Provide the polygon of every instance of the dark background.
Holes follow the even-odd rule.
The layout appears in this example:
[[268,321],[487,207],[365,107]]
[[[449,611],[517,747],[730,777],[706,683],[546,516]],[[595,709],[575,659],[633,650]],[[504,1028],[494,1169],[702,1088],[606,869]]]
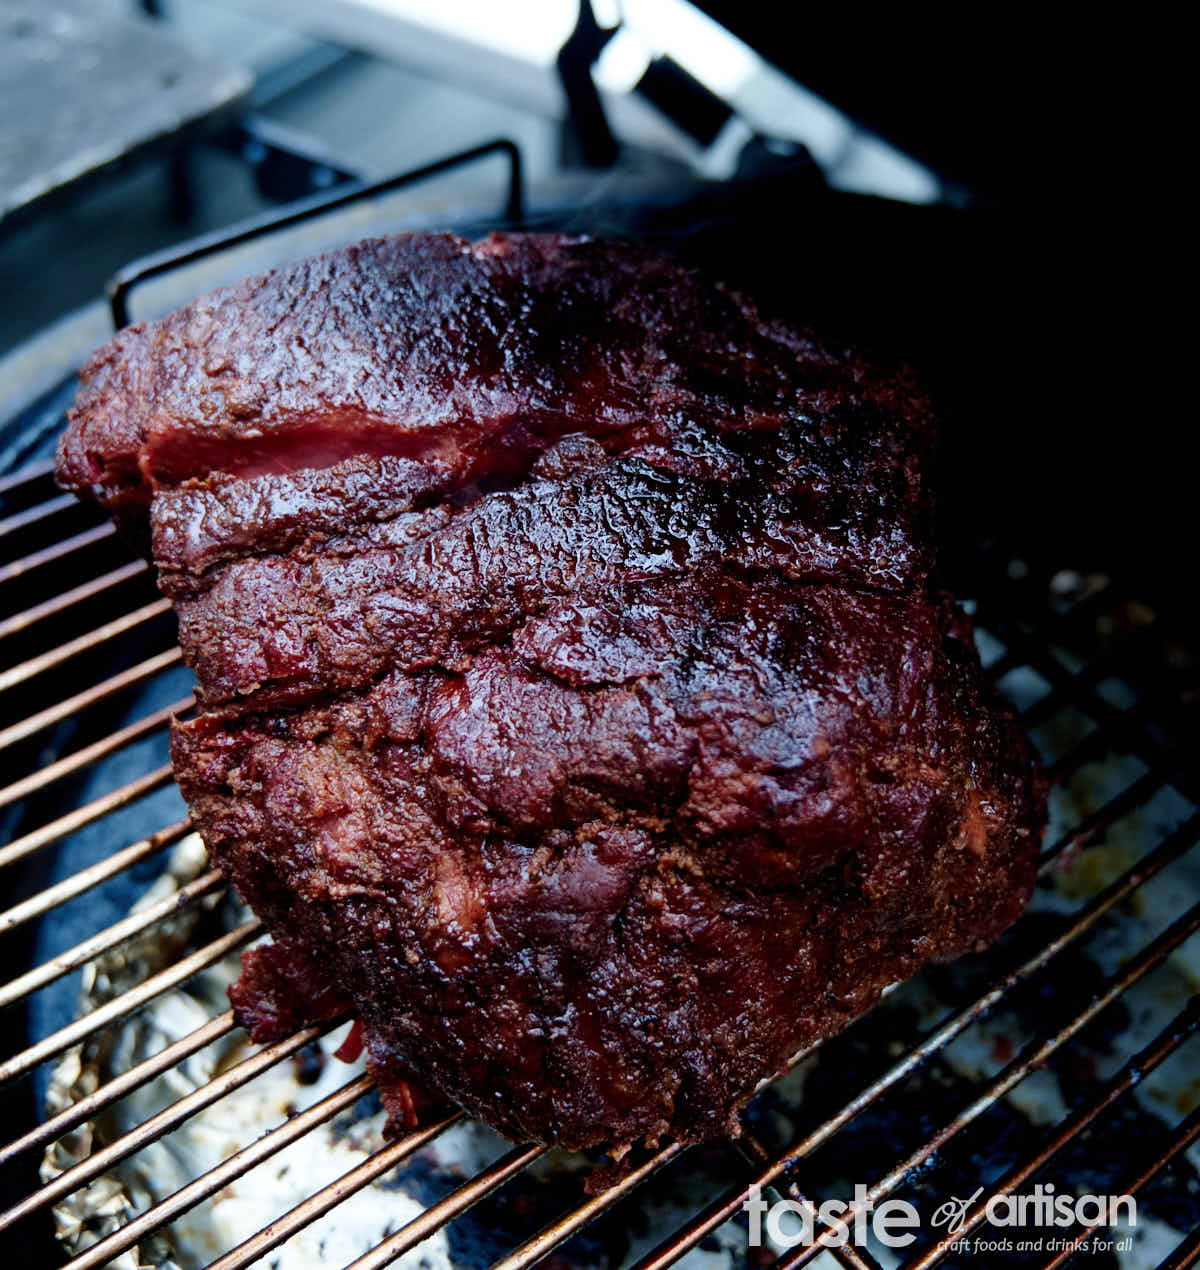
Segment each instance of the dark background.
[[951,544],[963,533],[1002,531],[1030,556],[1046,550],[1077,568],[1121,571],[1158,605],[1188,613],[1192,605],[1193,424],[1178,381],[1190,357],[1191,295],[1184,282],[1190,253],[1174,237],[1187,161],[1171,140],[1177,109],[1165,104],[1178,75],[1171,49],[1181,32],[1161,15],[1064,14],[987,6],[921,11],[921,6],[826,6],[795,11],[790,37],[780,39],[778,7],[730,0],[701,0],[704,9],[809,87],[965,191],[965,209],[907,208],[836,217],[829,239],[797,233],[792,248],[815,254],[824,270],[833,301],[883,324],[937,396],[945,417],[948,469],[942,497]]

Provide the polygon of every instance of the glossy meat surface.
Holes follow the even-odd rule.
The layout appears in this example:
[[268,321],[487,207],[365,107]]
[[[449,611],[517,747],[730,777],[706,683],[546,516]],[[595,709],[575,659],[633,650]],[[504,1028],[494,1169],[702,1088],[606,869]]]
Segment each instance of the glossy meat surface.
[[737,1107],[796,1050],[839,1028],[923,963],[985,945],[1017,916],[1029,895],[1044,806],[1028,747],[1011,718],[990,696],[959,612],[936,588],[927,475],[936,438],[927,406],[910,384],[775,318],[705,277],[637,247],[543,235],[494,236],[482,243],[423,234],[370,242],[221,291],[156,324],[128,329],[91,360],[59,458],[59,480],[100,497],[120,520],[146,526],[203,704],[172,732],[176,776],[212,855],[291,953],[254,955],[234,1002],[261,1040],[354,1002],[376,1072],[398,1122],[412,1111],[412,1077],[518,1138],[610,1147],[735,1131]]

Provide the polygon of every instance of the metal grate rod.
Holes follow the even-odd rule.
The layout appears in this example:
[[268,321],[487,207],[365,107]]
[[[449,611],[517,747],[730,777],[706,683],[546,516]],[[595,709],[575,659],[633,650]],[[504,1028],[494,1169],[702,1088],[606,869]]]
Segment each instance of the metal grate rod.
[[1200,1263],[1200,1225],[1198,1225],[1176,1249],[1160,1262],[1156,1270],[1188,1270]]
[[78,500],[72,493],[65,493],[50,498],[38,504],[0,520],[0,539],[11,533],[18,532],[64,511],[81,507]]
[[73,947],[0,987],[0,1008],[4,1008],[108,951],[127,939],[148,929],[165,918],[182,910],[197,900],[225,887],[225,879],[222,873],[214,869],[181,886],[179,890],[145,909],[140,909]]
[[52,460],[28,465],[4,476],[0,476],[0,494],[6,494],[22,486],[50,476],[54,469],[54,464]]
[[649,1177],[678,1156],[686,1147],[674,1142],[659,1150],[605,1191],[588,1199],[568,1213],[547,1226],[493,1265],[490,1270],[527,1270],[617,1202],[622,1199]]
[[150,1056],[0,1149],[0,1164],[4,1164],[25,1151],[46,1145],[92,1117],[104,1108],[168,1070],[191,1055],[229,1034],[236,1026],[232,1010],[228,1010]]
[[31,1070],[42,1062],[62,1052],[105,1026],[134,1012],[162,993],[187,980],[191,976],[256,938],[263,930],[260,922],[253,919],[216,940],[62,1028],[0,1065],[0,1084]]
[[0,585],[101,541],[117,536],[115,526],[110,522],[106,522],[0,567]]
[[1040,858],[1039,873],[1043,874],[1070,848],[1086,845],[1094,837],[1146,802],[1156,791],[1164,786],[1164,781],[1153,771],[1148,771],[1110,801],[1087,816],[1077,825],[1044,850]]
[[[1120,1189],[1121,1194],[1135,1195],[1178,1154],[1200,1138],[1200,1107],[1194,1111],[1178,1126],[1172,1139],[1161,1152],[1137,1173],[1126,1178]],[[1044,1270],[1054,1270],[1070,1259],[1084,1242],[1098,1229],[1098,1224],[1089,1224],[1082,1227],[1069,1245],[1045,1264]]]
[[170,612],[170,600],[160,598],[48,651],[16,665],[0,673],[0,691],[4,691],[58,666],[78,655],[91,651],[100,644],[127,632],[138,626]]
[[26,834],[0,849],[0,868],[16,862],[67,835],[104,817],[138,799],[164,787],[172,781],[172,768],[168,765],[164,765]]
[[834,1259],[849,1270],[882,1270],[878,1262],[864,1249],[856,1248],[850,1244],[827,1249]]
[[137,560],[130,562],[35,605],[0,622],[0,640],[24,630],[39,622],[145,573],[150,569],[146,561]]
[[7,786],[0,790],[0,807],[18,801],[145,736],[149,735],[167,725],[173,716],[186,712],[196,703],[194,697],[188,696],[141,719]]
[[374,1087],[369,1076],[361,1076],[259,1138],[163,1201],[147,1210],[67,1263],[63,1270],[95,1270],[138,1242],[142,1237],[178,1216],[353,1104]]
[[83,1186],[106,1170],[157,1140],[197,1113],[292,1055],[345,1021],[343,1016],[323,1024],[309,1026],[280,1041],[259,1050],[224,1071],[206,1084],[180,1099],[62,1173],[0,1216],[0,1232],[46,1205]]
[[344,1270],[382,1270],[410,1249],[494,1191],[546,1153],[547,1148],[535,1144],[516,1148],[412,1220],[370,1251],[347,1266]]
[[182,820],[136,842],[106,858],[0,913],[0,935],[62,904],[179,840],[191,830],[190,821]]
[[[1189,1003],[1153,1041],[1134,1056],[1105,1085],[1100,1095],[1071,1115],[1038,1153],[989,1187],[985,1196],[974,1205],[955,1234],[954,1239],[968,1237],[986,1218],[988,1201],[996,1195],[1016,1190],[1068,1145],[1103,1112],[1135,1086],[1193,1036],[1200,1025],[1200,997],[1193,997]],[[933,1245],[915,1258],[905,1263],[905,1270],[926,1270],[942,1261],[950,1251],[949,1241]]]
[[0,731],[0,750],[19,742],[128,688],[145,681],[182,662],[182,651],[177,647],[156,655],[58,703],[27,717],[20,722]]

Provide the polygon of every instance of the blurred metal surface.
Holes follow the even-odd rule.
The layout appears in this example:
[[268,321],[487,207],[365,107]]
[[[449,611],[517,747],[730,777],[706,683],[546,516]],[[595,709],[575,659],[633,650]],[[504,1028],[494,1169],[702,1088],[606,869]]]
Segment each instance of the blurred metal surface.
[[241,67],[197,53],[152,22],[117,15],[83,0],[5,0],[0,5],[0,223],[25,213],[91,179],[153,151],[179,144],[223,123],[236,111],[251,90],[251,76]]

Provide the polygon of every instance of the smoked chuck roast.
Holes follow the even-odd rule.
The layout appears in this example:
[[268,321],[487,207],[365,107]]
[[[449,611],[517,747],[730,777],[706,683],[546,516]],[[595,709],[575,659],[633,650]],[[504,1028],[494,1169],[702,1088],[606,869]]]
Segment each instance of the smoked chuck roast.
[[937,589],[929,482],[937,429],[908,376],[884,373],[692,270],[632,244],[505,233],[475,244],[447,234],[374,239],[219,291],[158,322],[128,327],[90,359],[57,461],[61,484],[97,498],[150,548],[198,683],[198,713],[172,729],[174,772],[212,858],[274,935],[275,945],[250,952],[232,1000],[259,1041],[352,1007],[396,1128],[412,1115],[411,1078],[516,1138],[581,1147],[736,1134],[739,1106],[796,1051],[841,1028],[921,964],[983,947],[1019,915],[1030,894],[1045,802],[1027,742],[985,682],[964,615]]

